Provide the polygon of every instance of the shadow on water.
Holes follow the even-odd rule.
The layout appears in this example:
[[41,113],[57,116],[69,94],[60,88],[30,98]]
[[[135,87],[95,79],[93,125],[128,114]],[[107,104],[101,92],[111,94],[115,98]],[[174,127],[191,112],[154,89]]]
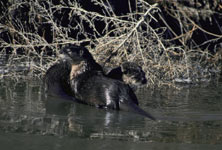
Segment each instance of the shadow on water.
[[23,149],[27,147],[32,147],[29,149],[38,149],[42,148],[49,149],[68,149],[76,147],[79,149],[116,149],[120,147],[123,149],[178,149],[199,149],[203,150],[210,149],[222,149],[222,84],[218,83],[217,85],[213,84],[206,87],[192,87],[177,91],[173,89],[158,90],[154,91],[146,89],[140,89],[137,93],[140,105],[144,110],[150,112],[160,120],[158,121],[153,121],[136,114],[127,112],[97,109],[96,108],[80,104],[55,96],[45,95],[42,81],[37,80],[31,81],[23,80],[15,81],[8,79],[0,80],[0,141],[2,149]]

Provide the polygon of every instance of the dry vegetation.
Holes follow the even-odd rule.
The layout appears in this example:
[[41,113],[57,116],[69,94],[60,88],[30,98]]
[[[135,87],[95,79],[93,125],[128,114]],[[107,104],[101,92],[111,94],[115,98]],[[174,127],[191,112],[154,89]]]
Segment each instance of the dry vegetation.
[[[215,34],[203,28],[197,23],[198,17],[206,18],[210,19],[214,13],[219,13],[222,6],[219,2],[215,1],[215,8],[208,8],[198,9],[199,13],[192,7],[192,1],[188,1],[190,4],[186,6],[176,1],[158,1],[159,3],[150,4],[144,0],[137,0],[137,8],[135,12],[131,12],[123,16],[117,16],[113,10],[108,7],[109,3],[104,4],[101,0],[93,0],[95,4],[101,6],[104,10],[104,14],[88,11],[83,8],[74,0],[66,2],[61,1],[61,4],[54,4],[50,1],[42,0],[32,0],[28,1],[16,0],[11,0],[9,5],[4,5],[5,10],[0,17],[0,31],[1,35],[0,39],[1,59],[7,60],[6,66],[2,66],[3,70],[0,76],[10,76],[16,78],[26,75],[42,77],[49,66],[51,66],[57,59],[56,55],[63,46],[71,43],[75,44],[88,43],[88,47],[96,60],[102,65],[107,66],[117,66],[125,61],[131,61],[136,62],[141,65],[146,73],[148,80],[148,86],[152,87],[157,86],[170,85],[174,86],[176,82],[194,83],[211,80],[216,77],[217,73],[221,71],[222,48],[215,44],[214,52],[210,52],[207,48],[202,49],[202,46],[222,39],[222,32]],[[195,43],[192,39],[192,35],[197,30],[213,37],[201,44]],[[179,35],[169,24],[169,20],[166,20],[162,15],[163,10],[176,19],[180,26],[180,30]],[[55,14],[63,14],[63,10],[69,10],[66,15],[68,20],[74,20],[77,15],[80,19],[74,27],[71,23],[65,25],[61,18],[55,18]],[[98,21],[104,21],[107,26],[102,32],[102,36],[97,36],[100,34],[94,23]],[[95,32],[88,34],[83,27],[83,22],[87,22],[88,26]],[[165,25],[157,27],[150,25],[157,22],[161,21]],[[167,38],[164,36],[166,32],[171,32],[174,38]],[[71,35],[71,30],[78,30],[78,34],[74,36]],[[20,8],[28,7],[27,11],[18,11]],[[26,65],[26,69],[17,69]],[[217,26],[221,31],[221,24]],[[51,36],[51,40],[47,39],[47,36]],[[180,44],[174,44],[175,41]],[[10,52],[10,55],[4,55]],[[84,38],[79,37],[84,36]]]

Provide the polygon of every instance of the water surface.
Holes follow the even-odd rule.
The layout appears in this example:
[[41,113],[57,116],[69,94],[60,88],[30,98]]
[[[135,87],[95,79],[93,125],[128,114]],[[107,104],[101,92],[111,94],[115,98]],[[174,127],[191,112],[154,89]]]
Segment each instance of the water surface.
[[57,149],[67,150],[70,149],[111,149],[132,150],[136,149],[157,150],[186,150],[184,149],[195,150],[222,149],[222,83],[213,83],[206,86],[193,87],[185,88],[181,90],[169,89],[160,90],[138,89],[137,94],[141,107],[155,116],[160,121],[153,121],[136,114],[127,112],[108,110],[104,110],[72,102],[60,97],[47,95],[44,91],[42,80],[21,80],[17,81],[9,79],[0,79],[0,141],[1,149],[5,150],[36,149]]

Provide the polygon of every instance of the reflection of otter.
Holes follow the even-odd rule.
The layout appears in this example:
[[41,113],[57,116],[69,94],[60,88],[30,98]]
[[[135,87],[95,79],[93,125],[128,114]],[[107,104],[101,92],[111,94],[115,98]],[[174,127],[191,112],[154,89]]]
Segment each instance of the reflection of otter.
[[149,114],[138,107],[138,101],[135,94],[129,86],[125,84],[121,81],[109,78],[104,75],[101,68],[96,65],[98,65],[94,60],[86,48],[73,46],[69,46],[64,48],[61,52],[62,57],[64,62],[68,63],[68,66],[71,66],[71,70],[68,79],[65,80],[69,81],[72,92],[72,96],[74,96],[79,102],[95,106],[99,108],[106,108],[119,110],[123,110],[132,111],[140,114],[150,118],[154,120],[155,118]]

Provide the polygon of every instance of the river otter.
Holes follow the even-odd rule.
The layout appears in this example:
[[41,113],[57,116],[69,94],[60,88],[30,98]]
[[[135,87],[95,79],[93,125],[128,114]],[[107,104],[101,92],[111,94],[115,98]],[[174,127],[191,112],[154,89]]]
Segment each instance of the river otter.
[[105,72],[106,76],[111,78],[123,81],[124,83],[128,84],[132,87],[142,85],[147,83],[147,80],[145,76],[145,73],[140,66],[133,62],[125,62],[118,67],[110,69],[106,69]]
[[[62,58],[64,57],[64,55],[60,55],[60,58],[57,63],[56,63],[48,69],[46,73],[44,78],[46,90],[48,94],[53,95],[58,95],[62,97],[65,97],[69,99],[73,99],[72,94],[72,92],[70,86],[70,82],[69,78],[71,70],[71,67],[70,60]],[[70,47],[70,49],[77,52],[84,52],[84,54],[82,54],[82,58],[87,59],[89,63],[88,67],[92,70],[98,70],[102,71],[103,70],[101,66],[95,61],[89,51],[83,47],[79,46],[75,46],[71,45],[64,48],[63,51],[64,52],[71,58],[72,58],[74,53],[71,52],[73,51],[68,51]],[[80,49],[83,51],[78,51]],[[76,54],[79,55],[81,54]]]
[[136,96],[133,91],[128,85],[121,81],[106,77],[100,67],[99,69],[96,62],[94,64],[93,58],[89,57],[89,53],[86,48],[73,46],[69,46],[62,49],[61,54],[63,61],[67,62],[71,68],[69,77],[70,89],[71,87],[73,97],[79,102],[86,104],[95,106],[99,108],[106,108],[118,110],[124,110],[136,112],[153,120],[155,120],[154,117],[138,107],[138,101]]

